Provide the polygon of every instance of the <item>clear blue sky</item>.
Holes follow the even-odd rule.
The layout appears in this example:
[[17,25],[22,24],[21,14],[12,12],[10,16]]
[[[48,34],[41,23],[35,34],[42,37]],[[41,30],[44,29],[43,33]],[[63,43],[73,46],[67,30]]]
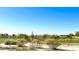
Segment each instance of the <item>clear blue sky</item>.
[[21,33],[25,33],[30,34],[32,31],[37,34],[47,34],[45,33],[52,34],[65,34],[72,33],[79,30],[79,8],[59,8],[61,7],[55,8],[52,7],[48,8],[50,7],[46,8],[42,7],[43,8],[38,7],[40,8],[29,7],[31,8],[27,7],[29,8],[26,7],[26,8],[21,7],[17,8],[18,7],[14,8],[9,8],[5,7],[7,8],[0,8],[0,33],[5,33],[14,34],[12,33],[16,34]]

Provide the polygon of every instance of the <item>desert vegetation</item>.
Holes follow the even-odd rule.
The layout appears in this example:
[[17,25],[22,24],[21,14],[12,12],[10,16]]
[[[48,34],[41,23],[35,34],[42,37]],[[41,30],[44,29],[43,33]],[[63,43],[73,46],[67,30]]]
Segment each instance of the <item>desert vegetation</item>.
[[[79,32],[74,33],[76,34],[71,34],[73,33],[66,35],[51,35],[47,34],[41,35],[34,35],[34,33],[30,34],[32,35],[22,34],[17,34],[19,35],[14,34],[10,35],[6,33],[4,34],[0,34],[0,44],[3,43],[10,42],[8,43],[6,44],[8,45],[12,44],[16,44],[19,46],[15,48],[17,49],[15,50],[23,50],[21,51],[26,50],[30,50],[31,49],[32,50],[36,50],[37,48],[32,46],[32,48],[28,49],[30,48],[27,49],[27,47],[24,47],[24,44],[29,43],[27,42],[38,44],[46,44],[50,46],[52,50],[53,48],[54,50],[54,46],[55,47],[62,44],[68,44],[75,43],[79,43]],[[9,49],[13,49],[16,47],[12,47]],[[13,43],[9,43],[11,42],[15,42]],[[39,48],[41,47],[37,47]],[[53,46],[53,47],[52,48],[52,46]]]

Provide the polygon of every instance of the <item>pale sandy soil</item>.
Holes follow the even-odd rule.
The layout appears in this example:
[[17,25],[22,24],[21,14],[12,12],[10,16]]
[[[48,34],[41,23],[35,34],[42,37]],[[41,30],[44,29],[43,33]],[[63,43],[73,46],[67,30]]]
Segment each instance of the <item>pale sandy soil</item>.
[[57,49],[68,50],[75,51],[79,51],[79,44],[74,44],[70,45],[71,44],[67,45],[61,45],[57,47]]

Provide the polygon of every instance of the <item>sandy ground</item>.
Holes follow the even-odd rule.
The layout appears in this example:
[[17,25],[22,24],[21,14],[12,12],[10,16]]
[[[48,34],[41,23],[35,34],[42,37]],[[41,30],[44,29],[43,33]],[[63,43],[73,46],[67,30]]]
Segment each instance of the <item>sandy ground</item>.
[[75,51],[79,51],[79,45],[75,44],[71,44],[73,45],[61,45],[57,47],[57,49],[68,50]]

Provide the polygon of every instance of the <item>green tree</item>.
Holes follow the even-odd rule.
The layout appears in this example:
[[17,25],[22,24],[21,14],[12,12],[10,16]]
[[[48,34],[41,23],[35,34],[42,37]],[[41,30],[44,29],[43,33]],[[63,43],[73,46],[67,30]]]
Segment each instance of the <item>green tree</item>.
[[76,31],[75,36],[79,36],[79,32],[77,32]]
[[12,34],[11,37],[12,38],[14,39],[18,37],[14,34]]
[[31,37],[31,41],[36,38],[34,38],[34,33],[32,31]]
[[45,34],[43,35],[43,39],[50,39],[51,37],[51,35]]
[[4,38],[4,34],[0,34],[0,37],[3,38]]
[[70,39],[73,39],[74,34],[70,33],[72,34],[70,34],[66,36]]
[[18,37],[20,40],[21,41],[25,42],[24,41],[26,42],[31,40],[30,39],[28,35],[26,34],[19,34]]
[[6,32],[4,35],[5,38],[8,38],[9,36]]
[[60,36],[56,35],[52,35],[52,39],[60,39]]

